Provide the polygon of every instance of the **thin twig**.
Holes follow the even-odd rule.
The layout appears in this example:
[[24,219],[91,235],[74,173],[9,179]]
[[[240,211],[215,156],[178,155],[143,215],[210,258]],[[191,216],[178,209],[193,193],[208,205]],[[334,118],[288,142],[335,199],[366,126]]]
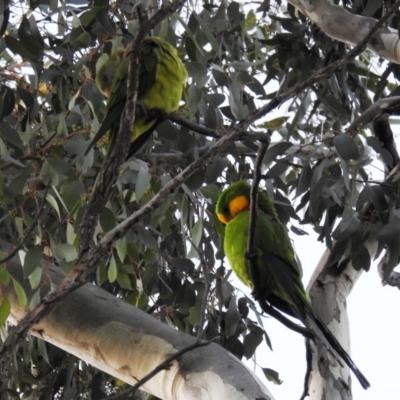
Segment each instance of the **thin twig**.
[[197,332],[196,336],[199,340],[203,334],[206,315],[206,311],[209,291],[210,285],[208,274],[207,262],[204,255],[204,251],[196,245],[190,237],[187,237],[187,239],[192,245],[198,254],[200,259],[200,263],[203,275],[204,281],[204,291],[202,299],[200,314],[201,318]]
[[102,400],[115,400],[121,397],[121,396],[125,396],[133,392],[138,389],[158,373],[164,369],[168,369],[172,366],[172,362],[177,359],[184,354],[199,347],[203,347],[208,345],[214,341],[215,339],[203,342],[197,341],[193,344],[184,348],[171,356],[161,363],[150,372],[141,379],[134,385],[125,391],[117,395],[109,396]]
[[306,359],[307,367],[304,380],[304,387],[302,395],[300,399],[301,400],[305,400],[306,397],[309,396],[309,382],[312,370],[312,350],[309,339],[306,339]]
[[261,168],[263,159],[270,142],[269,140],[266,140],[262,142],[261,141],[254,167],[254,175],[250,195],[250,212],[248,232],[247,251],[245,255],[250,273],[250,278],[253,285],[253,294],[254,292],[257,298],[260,294],[260,282],[257,264],[257,254],[254,250],[254,242],[256,233],[258,212],[257,214],[258,204],[258,188],[262,173]]
[[400,106],[400,96],[395,96],[393,97],[383,98],[377,101],[373,104],[364,112],[355,119],[354,119],[350,125],[346,128],[345,133],[351,136],[355,136],[362,128],[373,120],[378,116]]
[[163,120],[168,119],[195,132],[205,136],[216,138],[221,138],[221,133],[214,129],[208,128],[204,126],[199,125],[187,119],[181,114],[177,112],[166,113],[162,110],[149,110],[149,115],[155,114],[158,120]]

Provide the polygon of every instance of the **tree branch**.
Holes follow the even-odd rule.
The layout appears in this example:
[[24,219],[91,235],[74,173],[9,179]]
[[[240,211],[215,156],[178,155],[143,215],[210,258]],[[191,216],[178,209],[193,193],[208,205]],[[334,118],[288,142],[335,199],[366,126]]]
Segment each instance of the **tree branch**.
[[257,253],[254,249],[254,243],[257,225],[258,207],[258,188],[262,173],[261,168],[263,159],[270,143],[269,139],[264,141],[260,143],[260,145],[256,160],[255,160],[253,181],[250,194],[250,211],[248,232],[247,251],[244,256],[247,261],[247,264],[249,269],[251,282],[253,283],[253,294],[257,301],[261,297],[259,273],[257,265]]
[[120,398],[131,394],[142,386],[148,381],[161,371],[165,369],[169,369],[172,365],[172,362],[177,359],[184,354],[190,351],[200,347],[207,346],[215,340],[211,340],[203,342],[198,341],[177,352],[153,369],[151,372],[146,375],[141,379],[134,385],[125,391],[114,396],[108,396],[102,400],[116,400]]

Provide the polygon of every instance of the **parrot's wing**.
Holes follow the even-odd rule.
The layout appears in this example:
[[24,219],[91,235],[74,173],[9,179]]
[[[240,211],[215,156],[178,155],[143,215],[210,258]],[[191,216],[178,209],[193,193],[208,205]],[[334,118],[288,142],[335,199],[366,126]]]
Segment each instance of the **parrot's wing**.
[[304,322],[305,318],[304,308],[302,311],[302,302],[298,299],[303,296],[302,287],[299,287],[295,274],[295,270],[291,264],[291,263],[270,251],[264,249],[262,252],[262,258],[261,262],[268,268],[271,276],[271,280],[275,286],[271,292],[272,300],[271,305],[275,306],[285,312],[299,319]]
[[119,122],[122,113],[126,103],[120,102],[110,109],[108,110],[98,131],[94,137],[89,144],[85,152],[86,156],[88,153],[100,139],[103,136],[111,129],[112,129],[115,124]]
[[[259,218],[257,228],[257,234],[255,240],[255,244],[258,250],[258,261],[259,271],[262,268],[267,269],[269,281],[267,285],[269,289],[266,299],[274,306],[282,311],[294,316],[302,321],[306,326],[312,330],[326,347],[339,361],[342,360],[346,363],[356,376],[363,388],[367,389],[370,385],[368,381],[329,329],[320,318],[312,306],[306,295],[301,279],[299,268],[295,260],[294,253],[285,226],[275,219],[267,216],[263,213],[259,211]],[[271,232],[275,233],[275,243],[267,234]],[[268,296],[269,292],[273,294]]]
[[127,83],[127,74],[129,63],[129,57],[125,57],[122,61],[115,74],[110,91],[110,96],[107,102],[106,110],[106,114],[98,131],[90,143],[85,152],[85,156],[89,152],[102,136],[104,135],[117,124],[118,125],[124,108],[126,103]]
[[159,59],[159,55],[156,50],[158,46],[154,41],[147,40],[143,43],[141,51],[141,62],[139,70],[138,85],[138,99],[145,97],[148,92],[154,84],[156,77],[157,66],[159,62],[163,62]]
[[127,158],[128,159],[138,152],[142,146],[143,146],[157,126],[159,124],[155,123],[152,126],[139,136],[132,142],[131,142]]
[[267,297],[272,295],[274,300],[281,299],[278,303],[286,303],[285,310],[277,306],[285,312],[290,308],[292,312],[290,313],[303,321],[305,317],[304,308],[300,307],[302,302],[299,297],[305,296],[304,290],[301,279],[301,273],[294,256],[294,251],[286,227],[280,223],[277,218],[266,214],[259,210],[257,224],[257,233],[255,239],[255,246],[257,246],[259,270],[264,272],[266,283],[260,288],[266,290]]

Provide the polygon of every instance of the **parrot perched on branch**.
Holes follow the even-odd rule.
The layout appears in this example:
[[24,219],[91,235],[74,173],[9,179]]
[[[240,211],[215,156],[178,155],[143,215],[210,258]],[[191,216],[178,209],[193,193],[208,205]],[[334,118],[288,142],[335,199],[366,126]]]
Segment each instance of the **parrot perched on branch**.
[[[257,208],[258,212],[256,230],[254,241],[254,250],[256,254],[256,271],[259,293],[254,293],[258,298],[262,298],[273,307],[300,320],[336,357],[340,357],[354,373],[365,390],[371,385],[354,363],[350,357],[319,317],[307,297],[301,278],[302,272],[296,260],[294,251],[286,227],[280,222],[274,204],[264,191],[259,190],[258,195]],[[250,212],[250,184],[245,181],[238,181],[223,191],[217,201],[216,212],[219,220],[225,225],[224,250],[232,269],[241,281],[247,286],[254,289],[254,287],[246,258]]]
[[[135,119],[131,145],[128,153],[128,157],[136,153],[145,142],[157,125],[157,120],[146,117],[146,110],[158,109],[167,112],[175,111],[179,106],[187,77],[187,72],[174,47],[159,37],[148,37],[143,41],[140,53],[140,62],[137,99],[139,104],[144,108],[144,116],[137,116]],[[86,150],[85,155],[103,135],[109,132],[109,152],[113,145],[119,130],[120,120],[127,98],[127,93],[129,61],[129,55],[132,49],[132,45],[128,45],[125,49],[121,48],[115,49],[108,58],[98,65],[96,76],[96,83],[99,89],[108,99],[106,107],[106,114],[98,131]]]

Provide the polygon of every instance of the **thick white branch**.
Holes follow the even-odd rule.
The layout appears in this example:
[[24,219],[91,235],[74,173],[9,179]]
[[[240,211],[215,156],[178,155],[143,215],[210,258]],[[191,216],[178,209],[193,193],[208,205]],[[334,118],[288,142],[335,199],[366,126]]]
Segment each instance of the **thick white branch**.
[[[351,13],[339,6],[332,4],[326,0],[289,0],[287,1],[309,18],[328,36],[336,40],[356,45],[364,38],[377,22],[374,18],[357,15]],[[400,63],[400,41],[398,35],[398,31],[389,27],[385,27],[378,30],[369,43],[368,48],[380,56],[395,63]]]
[[[95,285],[87,284],[73,292],[33,329],[32,334],[45,340],[78,357],[88,363],[130,384],[134,384],[158,365],[176,352],[194,343],[196,338],[173,329],[140,310],[113,296]],[[162,371],[144,385],[142,389],[164,399],[212,399],[241,400],[258,398],[272,400],[272,396],[255,375],[236,358],[220,346],[213,343],[186,353],[173,363],[170,369]],[[2,285],[2,294],[10,299],[12,307],[9,323],[16,324],[25,314],[26,310],[18,304],[18,299],[11,284],[7,286]],[[7,270],[25,289],[29,303],[35,292],[30,289],[28,280],[24,280],[21,263],[15,258],[7,263]],[[57,267],[42,263],[44,281],[41,290],[42,298],[50,289],[50,279],[55,285],[61,282],[63,275]]]
[[[339,273],[339,269],[329,266],[330,250],[326,249],[310,280],[307,290],[313,305],[321,318],[335,336],[345,350],[350,354],[350,340],[349,323],[346,305],[346,299],[363,271],[356,271],[349,261],[344,270]],[[310,400],[331,399],[351,399],[351,392],[346,390],[340,381],[345,381],[350,389],[351,387],[350,371],[346,364],[342,367],[332,355],[320,343],[317,348],[313,346],[313,356],[312,371],[309,383]],[[372,241],[364,243],[373,259],[377,249],[377,241]],[[362,365],[357,365],[362,372]]]

